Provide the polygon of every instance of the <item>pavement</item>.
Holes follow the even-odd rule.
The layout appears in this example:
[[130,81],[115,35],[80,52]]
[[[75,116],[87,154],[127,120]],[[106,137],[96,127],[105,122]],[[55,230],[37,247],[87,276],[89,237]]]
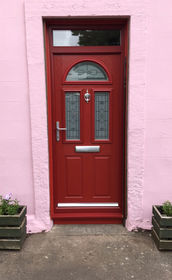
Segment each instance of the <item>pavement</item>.
[[26,240],[21,251],[0,251],[0,280],[112,280],[126,280],[130,279],[145,280],[172,280],[172,251],[161,252],[157,250],[152,239],[149,231],[141,232],[129,232],[121,225],[58,225],[53,227],[51,232],[29,235]]

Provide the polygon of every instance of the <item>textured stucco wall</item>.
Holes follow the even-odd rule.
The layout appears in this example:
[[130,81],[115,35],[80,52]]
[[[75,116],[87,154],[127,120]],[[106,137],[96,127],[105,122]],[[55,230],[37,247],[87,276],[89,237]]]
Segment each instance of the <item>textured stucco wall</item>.
[[145,160],[144,164],[145,174],[144,179],[143,202],[143,216],[144,226],[150,226],[151,218],[151,208],[152,204],[160,204],[166,200],[172,201],[172,85],[171,81],[172,73],[171,67],[172,63],[172,54],[171,50],[172,40],[172,3],[170,0],[162,1],[157,1],[150,1],[149,8],[149,16],[147,40],[147,68],[146,72],[147,76],[147,84],[145,94],[145,132],[144,155]]
[[[139,226],[142,221],[142,208],[143,188],[144,166],[144,99],[146,79],[146,32],[147,22],[145,1],[140,2],[136,1],[75,1],[77,0],[63,2],[59,1],[33,1],[27,0],[25,3],[26,33],[29,81],[31,112],[32,142],[33,164],[35,195],[36,204],[35,205],[36,213],[40,213],[41,200],[46,201],[47,197],[48,171],[48,160],[47,139],[46,126],[47,118],[45,110],[46,106],[45,91],[45,77],[44,70],[45,68],[43,46],[42,27],[42,17],[55,16],[55,17],[62,16],[122,16],[131,16],[130,33],[130,68],[129,91],[129,112],[128,149],[129,153],[128,162],[128,213],[127,228],[131,229]],[[45,217],[48,210],[48,205],[44,204],[42,208]],[[39,179],[41,174],[42,183]]]
[[46,90],[45,83],[45,65],[43,41],[42,16],[130,16],[129,74],[128,123],[128,211],[127,228],[131,230],[138,227],[151,228],[151,205],[167,199],[172,199],[172,193],[170,184],[172,180],[171,170],[172,162],[172,105],[171,90],[172,90],[170,70],[172,56],[170,48],[172,35],[172,5],[170,0],[163,2],[159,0],[145,0],[141,1],[133,0],[79,0],[62,1],[58,0],[8,0],[1,3],[0,15],[1,27],[0,62],[0,119],[1,125],[0,144],[0,167],[1,193],[12,192],[23,203],[28,204],[28,229],[33,232],[49,229],[52,225],[49,215],[48,141],[47,136]]

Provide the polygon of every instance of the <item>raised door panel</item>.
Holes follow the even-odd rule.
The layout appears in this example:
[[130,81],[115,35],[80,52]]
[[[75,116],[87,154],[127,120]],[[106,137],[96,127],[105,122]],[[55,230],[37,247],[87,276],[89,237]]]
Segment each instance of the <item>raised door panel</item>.
[[110,174],[111,168],[110,166],[111,160],[109,156],[96,156],[98,157],[94,157],[94,195],[93,193],[95,199],[102,198],[100,199],[106,198],[104,199],[109,198],[111,197],[110,188]]
[[65,171],[66,193],[66,198],[82,198],[83,194],[83,162],[82,157],[77,157],[67,156],[65,160]]

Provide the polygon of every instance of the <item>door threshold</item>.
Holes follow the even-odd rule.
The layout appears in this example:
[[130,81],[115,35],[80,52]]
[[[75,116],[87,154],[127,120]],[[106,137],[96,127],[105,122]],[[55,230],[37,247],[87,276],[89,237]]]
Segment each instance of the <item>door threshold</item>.
[[116,203],[59,203],[58,202],[57,207],[119,207],[119,203],[115,202]]
[[122,224],[123,222],[123,214],[119,213],[109,212],[107,213],[57,213],[52,215],[52,217],[54,224]]

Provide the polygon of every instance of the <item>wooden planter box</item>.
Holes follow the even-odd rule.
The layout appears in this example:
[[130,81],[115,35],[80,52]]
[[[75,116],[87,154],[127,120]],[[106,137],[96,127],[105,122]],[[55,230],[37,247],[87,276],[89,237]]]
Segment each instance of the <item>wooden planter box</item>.
[[163,214],[162,213],[162,206],[153,206],[153,212],[152,223],[153,227],[152,230],[152,236],[158,249],[161,250],[172,250],[172,217],[167,216]]
[[19,214],[15,215],[0,215],[0,249],[9,249],[20,250],[22,247],[22,245],[26,237],[26,206],[21,206],[21,210]]

